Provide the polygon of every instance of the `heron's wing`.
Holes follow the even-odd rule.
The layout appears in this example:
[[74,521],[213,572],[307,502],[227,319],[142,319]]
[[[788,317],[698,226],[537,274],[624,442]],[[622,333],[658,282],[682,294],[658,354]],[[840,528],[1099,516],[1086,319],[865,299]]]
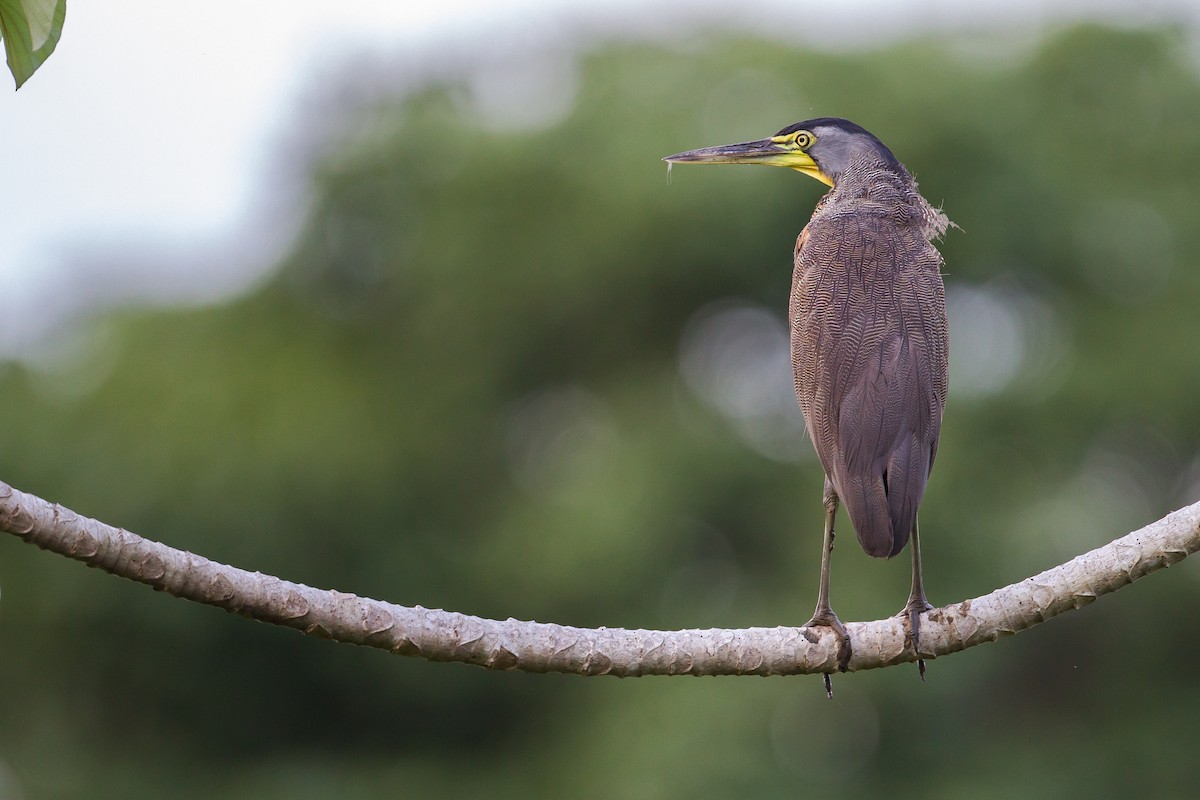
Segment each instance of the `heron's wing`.
[[908,541],[936,450],[946,390],[947,334],[939,254],[917,230],[879,213],[842,213],[813,221],[798,242],[792,304],[792,340],[797,394],[822,464],[850,516],[861,545],[871,555],[885,557],[897,554]]

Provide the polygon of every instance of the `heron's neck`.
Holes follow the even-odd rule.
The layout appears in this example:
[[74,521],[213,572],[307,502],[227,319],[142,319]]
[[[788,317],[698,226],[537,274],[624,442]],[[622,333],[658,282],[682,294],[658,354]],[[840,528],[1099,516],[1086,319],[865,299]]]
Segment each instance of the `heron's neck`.
[[840,198],[851,199],[860,199],[864,198],[886,203],[890,200],[902,203],[911,202],[911,195],[916,194],[915,182],[902,165],[899,169],[870,153],[851,161],[845,169],[833,176],[834,186],[832,192]]
[[902,165],[898,171],[891,165],[879,159],[867,157],[853,162],[840,174],[834,177],[834,186],[819,203],[822,210],[831,210],[843,205],[869,203],[881,207],[895,216],[910,220],[921,229],[923,235],[931,241],[941,236],[951,223],[942,211],[934,207],[919,193],[916,182]]

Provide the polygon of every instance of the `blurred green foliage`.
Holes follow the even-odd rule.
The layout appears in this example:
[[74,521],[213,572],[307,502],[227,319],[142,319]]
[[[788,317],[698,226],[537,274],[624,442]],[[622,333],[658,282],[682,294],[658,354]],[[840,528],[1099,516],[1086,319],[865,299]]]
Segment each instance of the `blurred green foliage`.
[[[529,129],[487,117],[467,81],[449,79],[360,106],[314,166],[312,211],[296,246],[267,285],[224,307],[129,313],[97,323],[77,363],[50,371],[4,367],[0,477],[111,523],[247,568],[405,603],[574,624],[670,627],[795,624],[807,618],[816,595],[821,475],[787,412],[787,368],[750,370],[756,348],[723,350],[732,340],[775,343],[784,323],[792,244],[823,187],[783,170],[677,168],[670,183],[658,158],[683,149],[759,137],[806,116],[846,115],[882,137],[961,227],[945,239],[955,376],[938,461],[922,512],[928,593],[941,605],[1020,579],[1200,498],[1200,192],[1200,79],[1183,33],[1081,27],[1044,37],[912,42],[865,53],[823,54],[755,40],[700,39],[686,45],[610,44],[581,57],[575,101],[561,121]],[[907,667],[838,678],[829,703],[817,679],[608,679],[494,673],[327,644],[158,595],[0,538],[0,797],[735,797],[784,798],[807,794],[939,797],[1191,795],[1197,783],[1199,583],[1192,563],[1013,640],[932,663],[926,685]],[[834,604],[844,620],[895,613],[906,598],[908,558],[879,563],[847,545],[834,558]],[[313,120],[351,113],[333,100]]]

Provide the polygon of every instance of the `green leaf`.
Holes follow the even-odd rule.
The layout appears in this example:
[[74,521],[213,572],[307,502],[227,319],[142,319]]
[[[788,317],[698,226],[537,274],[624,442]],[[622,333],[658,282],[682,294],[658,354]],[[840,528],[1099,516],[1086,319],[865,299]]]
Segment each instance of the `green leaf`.
[[0,34],[3,38],[9,67],[14,77],[18,89],[35,72],[54,50],[60,38],[65,18],[66,0],[0,0]]

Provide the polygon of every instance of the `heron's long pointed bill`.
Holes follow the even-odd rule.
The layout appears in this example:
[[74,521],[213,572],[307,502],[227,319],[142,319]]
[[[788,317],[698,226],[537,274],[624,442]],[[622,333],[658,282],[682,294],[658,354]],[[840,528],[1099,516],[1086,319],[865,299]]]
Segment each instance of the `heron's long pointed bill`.
[[832,187],[832,181],[820,169],[808,154],[777,139],[767,139],[698,149],[667,156],[663,160],[669,163],[734,164],[758,164],[791,168],[809,175]]

